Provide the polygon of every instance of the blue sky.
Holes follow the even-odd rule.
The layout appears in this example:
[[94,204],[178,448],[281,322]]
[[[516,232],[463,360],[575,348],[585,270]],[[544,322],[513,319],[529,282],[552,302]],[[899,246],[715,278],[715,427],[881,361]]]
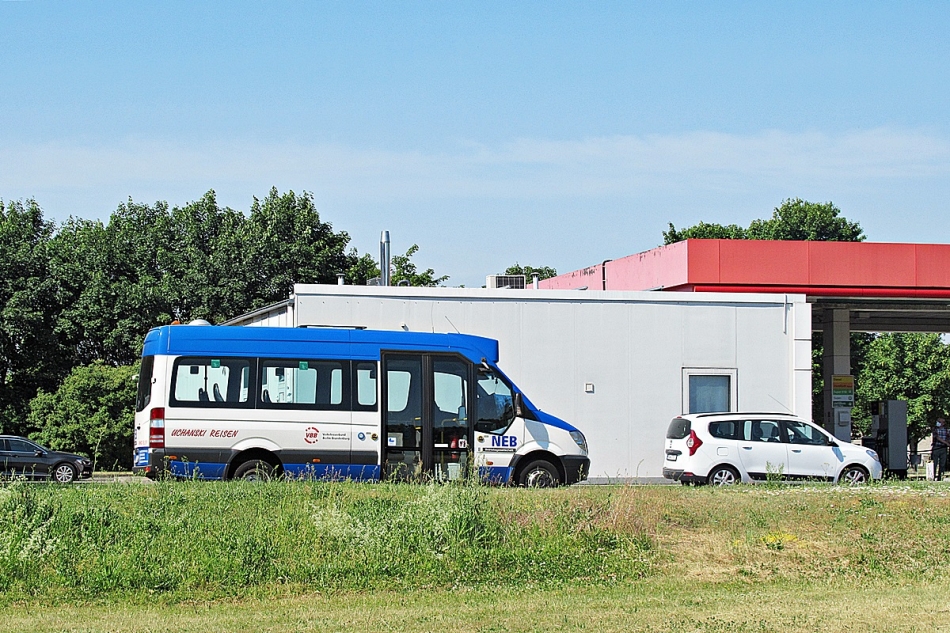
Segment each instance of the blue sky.
[[576,2],[0,2],[0,89],[0,199],[35,198],[52,221],[74,216],[106,219],[122,200],[183,205],[213,188],[221,204],[244,210],[271,188],[312,191],[324,220],[349,233],[358,251],[376,253],[380,230],[391,230],[394,252],[418,243],[417,263],[451,276],[450,284],[478,285],[510,264],[550,265],[563,272],[657,246],[669,221],[684,227],[700,220],[747,225],[790,197],[833,202],[877,241],[950,242],[950,3],[877,2]]

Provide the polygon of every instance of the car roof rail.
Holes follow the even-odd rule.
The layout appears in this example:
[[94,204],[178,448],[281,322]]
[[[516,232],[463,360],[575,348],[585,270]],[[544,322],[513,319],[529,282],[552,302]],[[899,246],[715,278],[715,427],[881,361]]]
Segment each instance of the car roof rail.
[[762,412],[758,411],[740,411],[736,412],[715,412],[695,414],[690,414],[698,418],[704,417],[725,416],[760,416],[764,415],[771,416],[801,417],[795,414],[786,412],[778,412],[766,411]]

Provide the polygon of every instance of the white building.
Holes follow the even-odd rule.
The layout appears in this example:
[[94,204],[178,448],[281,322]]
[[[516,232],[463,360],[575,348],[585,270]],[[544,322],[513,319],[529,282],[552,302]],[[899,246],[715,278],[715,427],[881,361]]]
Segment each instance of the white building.
[[666,429],[672,417],[691,410],[784,411],[811,418],[811,310],[803,295],[429,288],[320,285],[297,285],[289,300],[230,321],[231,325],[316,326],[465,333],[498,339],[500,347],[500,366],[536,406],[580,428],[589,439],[592,482],[661,479]]

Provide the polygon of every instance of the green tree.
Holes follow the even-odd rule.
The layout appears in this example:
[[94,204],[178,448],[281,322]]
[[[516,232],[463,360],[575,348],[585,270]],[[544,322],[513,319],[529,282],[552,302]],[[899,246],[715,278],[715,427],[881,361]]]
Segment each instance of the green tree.
[[877,336],[868,346],[864,366],[856,386],[856,405],[853,415],[855,425],[866,434],[870,426],[870,404],[877,401],[891,399],[905,400],[908,404],[908,438],[911,446],[915,446],[929,431],[936,418],[950,414],[950,349],[937,334],[890,333]]
[[356,255],[345,252],[350,237],[344,232],[334,233],[330,224],[321,220],[314,203],[312,194],[306,192],[298,196],[293,191],[281,195],[274,187],[263,201],[254,198],[248,224],[249,247],[251,254],[249,275],[252,282],[248,290],[251,308],[256,308],[285,298],[290,294],[295,283],[336,283],[338,274],[347,272],[357,261]]
[[214,190],[186,206],[170,209],[166,203],[142,204],[129,200],[113,213],[108,224],[74,219],[67,222],[53,240],[51,267],[63,290],[64,308],[56,330],[73,351],[76,365],[101,360],[116,365],[132,364],[139,355],[143,337],[150,328],[177,319],[186,322],[200,317],[216,323],[287,297],[295,283],[335,283],[338,272],[346,274],[351,283],[366,282],[366,261],[355,252],[345,253],[349,235],[333,232],[331,224],[321,221],[310,194],[278,193],[275,188],[262,200],[255,199],[249,217],[240,212],[218,206]]
[[99,362],[74,368],[54,392],[41,391],[30,404],[29,422],[37,431],[31,434],[31,438],[56,450],[77,451],[92,456],[98,469],[130,469],[132,465],[132,434],[136,385],[134,379],[138,366],[112,367]]
[[43,219],[42,211],[34,199],[23,202],[0,202],[0,430],[21,435],[26,429],[26,416],[30,399],[42,388],[52,389],[68,369],[68,353],[54,333],[54,328],[59,312],[61,293],[56,281],[49,275],[48,255],[50,240],[55,227]]
[[863,241],[865,237],[859,224],[848,220],[841,215],[841,211],[832,203],[812,203],[797,198],[786,200],[773,211],[772,217],[766,220],[753,220],[747,231],[747,239],[822,241]]
[[419,271],[415,263],[410,260],[419,249],[419,245],[413,244],[404,255],[396,255],[392,257],[393,270],[391,279],[392,285],[398,285],[405,280],[411,286],[424,286],[431,287],[440,285],[450,278],[446,275],[436,277],[433,269],[429,268],[423,271]]
[[551,278],[557,276],[557,272],[554,268],[546,266],[540,267],[533,267],[529,265],[523,266],[517,263],[505,270],[505,275],[525,275],[527,282],[530,283],[534,273],[538,274],[540,280]]
[[[440,285],[449,279],[448,275],[436,276],[435,272],[431,267],[421,272],[411,258],[419,251],[419,245],[413,244],[404,255],[393,255],[391,259],[390,285],[402,285],[432,287]],[[350,255],[352,263],[345,274],[347,282],[354,285],[365,284],[367,280],[379,278],[381,273],[378,263],[370,254],[359,256],[354,249]]]
[[56,331],[74,351],[74,364],[87,364],[99,359],[114,365],[131,364],[139,356],[142,340],[149,328],[172,321],[178,308],[174,285],[167,278],[178,273],[168,255],[173,241],[170,212],[164,202],[152,206],[128,201],[113,213],[107,226],[97,221],[71,220],[62,226],[52,243],[51,268],[63,290],[63,310]]
[[217,206],[215,191],[209,191],[202,198],[183,207],[175,207],[168,213],[155,237],[156,251],[156,274],[161,280],[162,293],[167,303],[162,310],[163,316],[169,312],[178,320],[185,322],[200,318],[217,323],[249,309],[249,305],[256,306],[252,285],[255,251],[247,220],[241,212]]
[[748,239],[747,230],[735,224],[723,225],[712,223],[706,223],[701,221],[696,225],[682,229],[676,229],[672,222],[668,224],[669,230],[663,232],[664,244],[666,245],[689,239]]
[[727,226],[702,222],[694,226],[679,230],[669,222],[669,230],[663,232],[664,244],[669,244],[687,239],[750,239],[773,240],[836,241],[863,241],[865,237],[859,224],[848,220],[841,215],[841,211],[832,203],[813,203],[796,198],[784,200],[780,206],[775,208],[770,218],[753,220],[747,230],[735,224]]

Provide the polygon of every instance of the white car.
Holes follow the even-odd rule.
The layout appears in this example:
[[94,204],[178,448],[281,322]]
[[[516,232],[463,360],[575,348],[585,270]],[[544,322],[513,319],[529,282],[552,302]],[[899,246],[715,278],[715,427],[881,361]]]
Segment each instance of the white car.
[[774,413],[704,413],[683,415],[675,418],[669,424],[663,477],[684,483],[723,485],[772,479],[792,480],[799,479],[832,481],[854,485],[882,478],[882,465],[875,451],[838,439],[809,421],[788,414]]

